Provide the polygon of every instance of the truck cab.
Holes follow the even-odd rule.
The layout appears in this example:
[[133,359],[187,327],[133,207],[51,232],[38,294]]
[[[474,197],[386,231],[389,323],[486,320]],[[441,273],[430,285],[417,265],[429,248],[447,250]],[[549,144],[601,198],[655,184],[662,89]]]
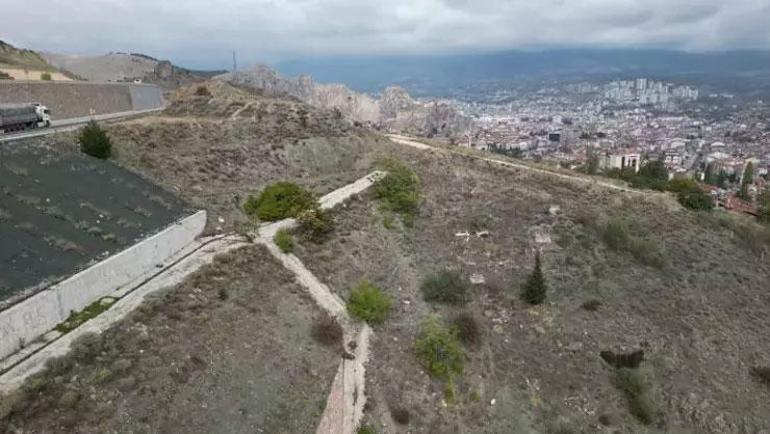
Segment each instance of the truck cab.
[[38,103],[33,103],[37,114],[39,123],[42,123],[44,127],[49,127],[51,124],[51,110],[46,106],[42,105]]

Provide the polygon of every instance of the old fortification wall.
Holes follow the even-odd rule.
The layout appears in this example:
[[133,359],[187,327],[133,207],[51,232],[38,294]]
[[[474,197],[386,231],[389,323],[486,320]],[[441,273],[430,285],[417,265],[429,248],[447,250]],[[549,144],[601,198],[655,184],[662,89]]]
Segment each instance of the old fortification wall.
[[73,311],[79,311],[100,298],[111,295],[142,276],[193,242],[202,232],[206,223],[206,211],[200,211],[173,224],[164,230],[45,290],[7,309],[0,312],[0,360],[14,353],[24,346],[51,330],[60,323],[66,320]]
[[161,89],[157,86],[148,84],[116,83],[65,82],[9,81],[2,80],[0,84],[0,103],[15,103],[38,102],[51,108],[53,119],[60,119],[89,116],[92,110],[97,114],[104,114],[158,108],[163,107],[164,101]]

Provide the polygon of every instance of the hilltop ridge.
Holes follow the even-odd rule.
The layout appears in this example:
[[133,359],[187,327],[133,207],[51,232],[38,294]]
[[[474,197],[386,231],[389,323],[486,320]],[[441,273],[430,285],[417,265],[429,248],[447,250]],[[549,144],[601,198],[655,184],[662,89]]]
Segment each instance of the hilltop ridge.
[[354,121],[368,124],[377,129],[402,132],[422,136],[453,136],[462,135],[470,127],[471,121],[448,104],[438,101],[422,102],[415,100],[402,88],[396,86],[387,88],[378,99],[367,94],[355,92],[343,84],[328,84],[316,83],[309,75],[301,75],[294,79],[284,78],[272,69],[264,65],[258,65],[248,69],[227,73],[213,78],[236,86],[249,89],[262,95],[277,97],[288,96],[320,108],[339,110],[341,114]]

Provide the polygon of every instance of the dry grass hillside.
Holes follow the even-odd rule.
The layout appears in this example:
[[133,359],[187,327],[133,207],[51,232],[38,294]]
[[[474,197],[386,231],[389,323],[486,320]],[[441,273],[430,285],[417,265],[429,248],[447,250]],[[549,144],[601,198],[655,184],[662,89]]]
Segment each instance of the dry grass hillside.
[[[471,433],[588,432],[637,433],[641,432],[750,433],[769,431],[768,407],[770,388],[762,381],[761,367],[770,366],[768,263],[768,231],[751,222],[722,215],[701,215],[682,209],[672,198],[659,194],[629,194],[498,166],[459,155],[430,154],[404,149],[399,156],[420,175],[422,202],[412,228],[402,226],[373,195],[363,196],[338,213],[334,238],[324,244],[302,243],[296,253],[318,276],[347,300],[351,288],[364,278],[385,291],[395,302],[389,318],[376,328],[368,380],[370,401],[366,419],[378,432]],[[415,344],[423,319],[436,313],[463,337],[464,370],[449,381],[431,378],[416,355]],[[457,270],[465,279],[485,282],[470,286],[467,303],[449,305],[424,301],[420,288],[425,277],[440,270]],[[535,251],[541,251],[547,290],[546,302],[536,307],[524,303],[518,295],[534,265]],[[609,363],[634,365],[641,349],[643,361],[634,369],[618,369]]]
[[[699,214],[684,209],[667,194],[614,191],[601,186],[508,167],[443,150],[431,152],[401,146],[351,124],[330,111],[314,109],[296,101],[252,96],[226,84],[181,89],[163,115],[110,125],[117,160],[211,212],[211,226],[233,229],[246,219],[240,209],[245,196],[276,180],[292,180],[321,194],[343,185],[380,165],[382,156],[399,160],[419,176],[417,209],[413,214],[384,201],[383,196],[409,203],[414,196],[400,184],[390,191],[377,186],[335,210],[332,234],[309,241],[302,231],[292,234],[294,255],[345,301],[362,281],[357,313],[376,306],[373,340],[367,374],[365,422],[376,433],[770,433],[770,352],[769,231],[752,221],[721,213]],[[159,432],[312,432],[332,368],[333,349],[318,347],[309,337],[322,341],[330,326],[312,309],[281,266],[261,249],[250,248],[231,253],[176,287],[101,340],[86,345],[89,357],[65,360],[31,382],[13,405],[0,406],[12,432],[101,432],[128,430]],[[544,304],[530,305],[519,296],[533,269],[539,251],[547,290]],[[373,297],[371,286],[379,287],[393,302],[388,314],[382,314],[388,303]]]
[[111,126],[109,131],[115,143],[116,160],[121,164],[142,173],[197,205],[210,211],[211,227],[233,228],[236,223],[244,218],[240,208],[247,195],[258,191],[268,183],[279,180],[293,180],[322,195],[368,173],[375,161],[385,155],[392,144],[379,136],[354,126],[330,110],[316,109],[297,101],[256,96],[221,82],[211,82],[206,85],[183,88],[171,99],[169,107],[161,116],[144,118]]

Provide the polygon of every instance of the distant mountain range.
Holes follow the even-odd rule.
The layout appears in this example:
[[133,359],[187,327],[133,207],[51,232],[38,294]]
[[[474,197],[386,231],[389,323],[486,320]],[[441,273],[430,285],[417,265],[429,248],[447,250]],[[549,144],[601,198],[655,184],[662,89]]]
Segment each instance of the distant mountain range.
[[739,51],[700,53],[660,50],[609,50],[566,49],[542,51],[510,51],[474,54],[441,55],[316,57],[282,62],[275,65],[277,70],[288,77],[306,73],[323,82],[339,82],[361,92],[378,93],[390,85],[402,86],[415,96],[448,94],[459,87],[477,86],[481,83],[554,79],[563,80],[599,77],[627,78],[640,76],[659,78],[704,81],[712,84],[737,77],[770,81],[770,51]]

